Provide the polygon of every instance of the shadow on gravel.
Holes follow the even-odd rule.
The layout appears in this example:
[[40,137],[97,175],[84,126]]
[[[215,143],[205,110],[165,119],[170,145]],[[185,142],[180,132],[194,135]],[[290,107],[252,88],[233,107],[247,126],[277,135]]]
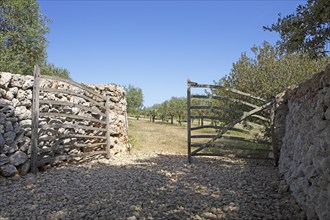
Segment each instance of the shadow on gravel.
[[221,157],[215,158],[194,158],[193,164],[187,164],[186,156],[170,155],[158,155],[144,159],[136,160],[125,165],[113,165],[117,163],[102,159],[95,163],[72,165],[61,167],[56,167],[35,176],[31,174],[18,179],[0,180],[0,189],[1,193],[0,204],[0,219],[5,218],[17,219],[21,218],[28,219],[125,219],[132,217],[129,219],[296,219],[301,217],[300,211],[287,192],[281,194],[277,192],[278,182],[277,171],[270,161],[255,160],[229,159]]

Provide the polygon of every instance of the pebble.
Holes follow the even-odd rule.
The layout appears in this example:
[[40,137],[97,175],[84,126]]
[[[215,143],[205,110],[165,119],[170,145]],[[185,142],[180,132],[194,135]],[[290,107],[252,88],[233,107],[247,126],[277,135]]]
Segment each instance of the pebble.
[[[236,159],[204,157],[197,157],[192,164],[187,166],[186,156],[169,154],[133,154],[128,156],[113,158],[107,163],[102,159],[98,162],[87,162],[83,164],[70,164],[54,167],[36,175],[28,174],[17,179],[8,178],[0,179],[0,216],[5,219],[33,219],[37,217],[41,219],[79,219],[83,218],[100,219],[125,219],[129,220],[146,219],[197,219],[201,220],[214,219],[276,219],[296,219],[304,215],[288,192],[278,193],[278,188],[269,187],[263,188],[263,184],[273,181],[280,183],[278,174],[271,161],[260,161]],[[239,187],[237,182],[245,182]]]

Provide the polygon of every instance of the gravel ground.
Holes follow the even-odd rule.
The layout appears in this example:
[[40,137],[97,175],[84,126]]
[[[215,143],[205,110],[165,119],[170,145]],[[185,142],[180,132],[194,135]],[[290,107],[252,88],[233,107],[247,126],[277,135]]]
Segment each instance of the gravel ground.
[[40,172],[36,175],[30,174],[23,177],[4,178],[0,179],[0,219],[152,219],[304,219],[304,215],[280,182],[278,178],[278,174],[271,161],[244,159],[230,159],[222,157],[213,158],[205,157],[193,158],[193,164],[187,164],[186,156],[166,154],[160,155],[149,155],[136,154],[126,156],[116,157],[110,160],[102,159],[82,164],[68,164],[51,168],[44,172]]

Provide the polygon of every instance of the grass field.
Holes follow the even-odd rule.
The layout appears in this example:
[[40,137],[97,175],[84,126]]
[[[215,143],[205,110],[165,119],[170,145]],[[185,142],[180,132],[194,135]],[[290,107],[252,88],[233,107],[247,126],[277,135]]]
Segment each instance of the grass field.
[[[131,152],[156,153],[166,153],[182,155],[187,155],[187,132],[186,125],[181,126],[176,124],[173,125],[159,122],[155,123],[152,123],[146,120],[141,120],[129,119],[129,136],[132,147]],[[216,141],[216,148],[208,148],[200,152],[223,155],[233,157],[248,157],[267,158],[269,153],[269,147],[263,144],[243,141],[233,140],[230,141],[221,139]],[[231,136],[234,136],[246,138],[251,138],[249,134],[247,134],[231,131]],[[205,130],[194,131],[194,134],[216,134],[210,129],[203,129]],[[205,143],[210,139],[193,139],[194,143]]]

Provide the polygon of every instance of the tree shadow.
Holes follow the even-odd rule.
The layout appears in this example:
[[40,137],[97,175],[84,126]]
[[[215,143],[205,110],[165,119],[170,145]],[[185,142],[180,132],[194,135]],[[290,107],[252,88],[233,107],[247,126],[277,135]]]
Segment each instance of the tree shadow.
[[[10,180],[0,183],[0,188],[3,193],[1,199],[0,207],[7,207],[0,210],[0,218],[10,218],[31,217],[53,219],[125,219],[131,216],[135,216],[139,219],[289,219],[300,218],[299,209],[287,193],[278,194],[278,174],[271,161],[234,159],[220,157],[215,158],[205,157],[194,158],[193,164],[187,164],[187,156],[158,154],[152,157],[136,159],[122,165],[120,160],[110,162],[105,159],[84,164],[69,164],[65,166],[53,168],[35,175],[30,174],[17,180]],[[15,194],[15,198],[10,198],[9,194]]]

